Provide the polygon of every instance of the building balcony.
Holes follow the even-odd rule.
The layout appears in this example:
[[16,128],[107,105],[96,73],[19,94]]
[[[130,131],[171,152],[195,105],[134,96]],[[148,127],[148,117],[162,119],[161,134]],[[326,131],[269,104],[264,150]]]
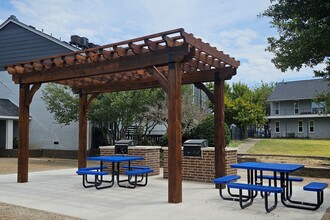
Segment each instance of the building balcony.
[[321,117],[329,117],[329,113],[328,115],[325,108],[301,108],[297,109],[289,108],[287,109],[281,109],[277,110],[273,109],[270,111],[270,116],[268,116],[268,119],[285,118],[302,118]]

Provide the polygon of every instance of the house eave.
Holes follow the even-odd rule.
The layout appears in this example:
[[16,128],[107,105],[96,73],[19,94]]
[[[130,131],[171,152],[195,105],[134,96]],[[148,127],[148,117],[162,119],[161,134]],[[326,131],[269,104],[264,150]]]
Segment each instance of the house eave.
[[268,116],[267,119],[291,119],[308,118],[326,118],[330,117],[330,114],[304,114],[300,115],[282,115],[272,116]]
[[20,118],[17,116],[0,116],[0,120],[17,120]]

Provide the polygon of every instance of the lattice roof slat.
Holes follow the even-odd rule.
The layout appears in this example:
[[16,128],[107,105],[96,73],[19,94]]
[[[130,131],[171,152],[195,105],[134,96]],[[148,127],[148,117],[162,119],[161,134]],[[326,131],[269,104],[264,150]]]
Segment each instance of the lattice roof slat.
[[[145,68],[155,66],[162,72],[166,73],[169,70],[167,66],[169,62],[176,62],[178,59],[182,64],[183,75],[191,75],[191,73],[200,71],[200,81],[204,81],[210,78],[210,76],[203,76],[207,73],[213,74],[213,72],[201,72],[216,69],[231,68],[234,76],[239,65],[239,62],[213,47],[191,34],[186,33],[182,28],[168,31],[106,45],[79,51],[16,64],[6,65],[5,67],[8,72],[13,75],[13,79],[15,83],[33,83],[54,82],[71,86],[74,90],[87,88],[89,85],[88,91],[100,85],[106,84],[113,87],[113,83],[120,82],[126,83],[129,88],[138,87],[137,82],[152,88],[157,84],[153,75],[144,70]],[[133,86],[128,85],[132,82]]]

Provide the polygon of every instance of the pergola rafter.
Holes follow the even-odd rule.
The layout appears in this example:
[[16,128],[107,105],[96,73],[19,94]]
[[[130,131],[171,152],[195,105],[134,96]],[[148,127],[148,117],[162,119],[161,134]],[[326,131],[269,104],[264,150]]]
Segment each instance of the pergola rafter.
[[[78,167],[86,166],[86,140],[87,112],[93,100],[99,93],[123,91],[161,87],[168,95],[168,104],[169,108],[168,115],[169,161],[169,202],[175,203],[182,202],[181,164],[181,84],[194,84],[205,91],[215,104],[215,154],[216,158],[215,171],[215,176],[225,176],[225,156],[224,151],[225,147],[224,128],[224,81],[231,79],[240,63],[234,59],[199,39],[181,29],[168,31],[89,49],[5,66],[6,70],[11,74],[15,83],[20,84],[19,155],[18,161],[19,165],[18,170],[18,182],[26,182],[28,178],[27,164],[28,160],[28,121],[29,105],[34,93],[41,84],[51,82],[70,86],[75,93],[79,94],[80,99],[79,122],[79,138]],[[215,82],[215,89],[214,94],[203,86],[202,82]]]

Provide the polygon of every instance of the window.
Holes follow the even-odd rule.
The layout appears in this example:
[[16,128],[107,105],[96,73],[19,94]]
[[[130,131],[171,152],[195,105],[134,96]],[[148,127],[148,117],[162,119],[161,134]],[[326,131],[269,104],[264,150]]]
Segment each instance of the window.
[[303,133],[303,121],[298,121],[298,133]]
[[280,110],[279,107],[280,109],[279,102],[275,102],[275,114],[278,115]]
[[299,101],[295,100],[297,101],[294,101],[294,114],[298,114],[299,112]]
[[280,123],[281,122],[277,121],[275,123],[275,133],[280,133]]
[[323,101],[322,101],[319,103],[313,102],[311,103],[312,111],[313,114],[321,114],[325,113],[325,109],[326,103]]
[[315,129],[315,127],[314,120],[310,120],[309,123],[309,131],[310,133],[314,133]]

